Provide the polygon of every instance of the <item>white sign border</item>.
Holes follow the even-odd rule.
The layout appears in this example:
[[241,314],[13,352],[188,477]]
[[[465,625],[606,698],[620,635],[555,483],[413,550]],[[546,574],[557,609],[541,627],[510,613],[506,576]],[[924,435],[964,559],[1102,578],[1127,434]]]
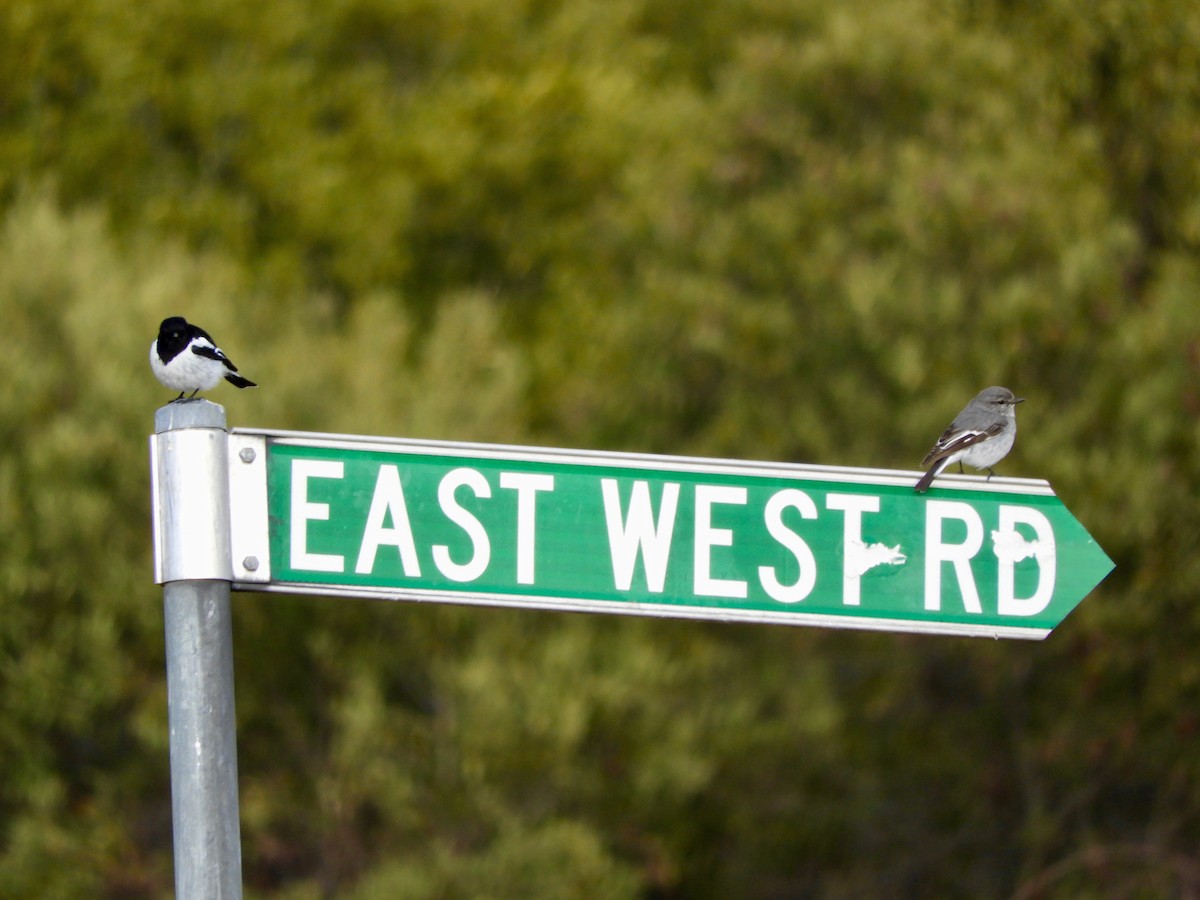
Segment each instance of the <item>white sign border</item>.
[[[813,465],[808,464],[662,455],[620,451],[599,451],[527,446],[302,432],[298,431],[237,428],[230,430],[230,437],[262,437],[266,442],[320,448],[432,455],[642,469],[661,469],[694,474],[733,474],[784,477],[800,480],[891,486],[913,486],[924,472],[917,471]],[[1041,479],[945,474],[938,476],[938,490],[963,490],[1030,495],[1056,496],[1048,481]]]
[[986,624],[935,622],[920,620],[798,612],[777,613],[765,611],[647,603],[635,601],[571,600],[559,597],[425,589],[405,589],[358,586],[351,588],[311,583],[266,584],[234,582],[234,590],[354,599],[418,602],[586,613],[602,613],[664,618],[816,627],[901,633],[952,635],[972,637],[1042,640],[1050,634],[1050,629]]

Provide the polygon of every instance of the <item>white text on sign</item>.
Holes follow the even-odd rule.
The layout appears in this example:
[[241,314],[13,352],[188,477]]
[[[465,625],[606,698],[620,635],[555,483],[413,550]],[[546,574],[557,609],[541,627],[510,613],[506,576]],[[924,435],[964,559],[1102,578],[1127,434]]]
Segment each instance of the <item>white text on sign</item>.
[[[680,580],[667,577],[684,566],[693,598],[743,600],[755,589],[781,605],[803,604],[822,579],[838,586],[841,605],[848,608],[871,607],[868,573],[923,560],[923,609],[938,614],[953,605],[967,614],[993,613],[1017,619],[1039,615],[1053,598],[1057,564],[1055,534],[1049,519],[1032,505],[1000,504],[990,534],[979,511],[967,502],[931,499],[925,504],[923,540],[917,547],[864,538],[873,519],[893,497],[863,492],[813,492],[794,487],[779,487],[755,502],[745,486],[596,476],[591,493],[598,516],[593,524],[579,523],[581,540],[603,541],[608,554],[611,591],[627,592],[642,584],[651,595],[680,590]],[[515,585],[538,588],[539,523],[549,521],[557,487],[555,475],[522,471],[487,472],[463,465],[445,471],[431,496],[411,497],[398,464],[378,464],[370,505],[356,532],[361,535],[352,565],[355,575],[371,576],[382,553],[395,553],[405,578],[421,579],[423,558],[446,580],[467,586],[484,577],[493,565],[494,548],[502,545],[515,564],[502,576]],[[346,573],[347,556],[312,548],[311,525],[344,515],[312,497],[313,482],[336,482],[344,478],[344,464],[339,460],[291,459],[289,567],[299,572]],[[751,514],[770,538],[762,559],[743,573],[731,573],[719,563],[732,558],[747,538],[727,522],[733,512]],[[456,545],[421,536],[428,523],[412,519],[416,501],[462,534]],[[504,496],[515,502],[515,520],[490,529],[473,510]],[[1016,566],[1027,558],[1035,561],[1037,573],[1034,588],[1017,597]],[[806,529],[820,526],[837,528],[841,541],[816,553]],[[995,596],[981,597],[976,571],[980,565],[994,566]]]

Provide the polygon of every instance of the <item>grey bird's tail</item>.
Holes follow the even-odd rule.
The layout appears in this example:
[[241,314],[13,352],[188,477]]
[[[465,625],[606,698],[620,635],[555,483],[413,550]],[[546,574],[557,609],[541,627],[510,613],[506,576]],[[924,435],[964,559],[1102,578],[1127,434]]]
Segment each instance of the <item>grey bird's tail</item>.
[[228,372],[224,375],[227,381],[239,388],[245,388],[257,386],[257,384],[242,376],[233,372]]
[[926,492],[937,475],[944,469],[946,465],[945,461],[939,460],[929,469],[915,485],[914,490],[918,493],[922,493]]

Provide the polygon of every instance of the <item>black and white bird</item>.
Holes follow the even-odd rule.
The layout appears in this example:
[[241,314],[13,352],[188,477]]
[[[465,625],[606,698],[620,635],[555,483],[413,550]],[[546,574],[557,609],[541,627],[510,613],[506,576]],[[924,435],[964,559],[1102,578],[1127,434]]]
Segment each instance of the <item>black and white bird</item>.
[[929,467],[927,473],[915,484],[915,491],[924,493],[935,479],[948,465],[958,462],[961,469],[964,462],[978,469],[987,469],[990,477],[994,474],[992,467],[1003,459],[1013,447],[1016,434],[1015,405],[1024,401],[1006,387],[994,386],[983,390],[958,414],[922,462],[922,467]]
[[181,392],[173,402],[182,401],[187,390],[192,392],[187,399],[193,399],[199,391],[212,389],[223,378],[239,388],[254,387],[255,383],[238,374],[237,368],[204,330],[188,322],[182,317],[174,316],[166,319],[161,323],[158,336],[150,348],[150,365],[155,376],[164,386]]

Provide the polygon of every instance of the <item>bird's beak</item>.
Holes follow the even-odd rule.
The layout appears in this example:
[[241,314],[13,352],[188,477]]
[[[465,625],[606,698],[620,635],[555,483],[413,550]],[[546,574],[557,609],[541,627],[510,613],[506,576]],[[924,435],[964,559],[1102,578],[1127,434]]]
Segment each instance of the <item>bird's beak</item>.
[[1024,402],[1026,398],[1016,398],[1012,401],[1014,405],[1018,403]]

